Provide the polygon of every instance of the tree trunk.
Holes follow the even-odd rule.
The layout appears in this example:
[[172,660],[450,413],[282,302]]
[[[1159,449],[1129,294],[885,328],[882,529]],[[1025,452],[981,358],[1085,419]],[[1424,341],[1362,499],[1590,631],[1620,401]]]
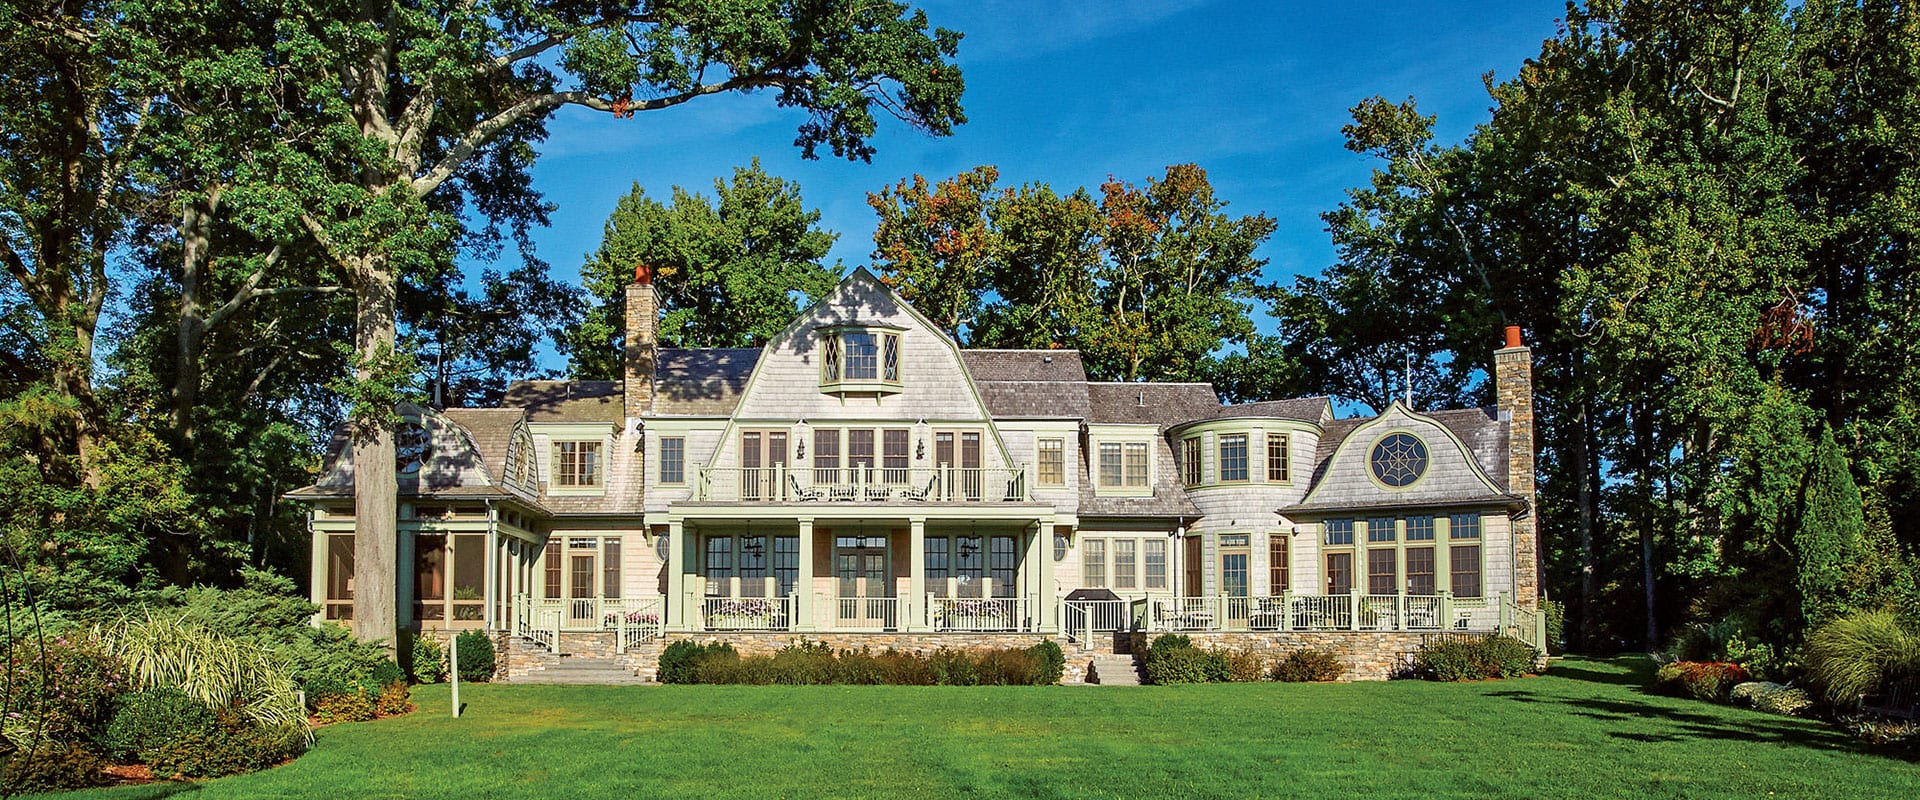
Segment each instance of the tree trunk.
[[176,371],[172,396],[171,424],[179,441],[190,451],[194,433],[194,410],[201,381],[200,345],[206,330],[204,315],[205,270],[209,244],[207,232],[208,216],[197,204],[190,203],[182,215],[181,295],[179,303],[176,337]]
[[[397,488],[393,426],[388,420],[393,408],[355,408],[356,422],[353,443],[353,465],[356,511],[354,617],[360,638],[393,646],[398,624],[397,589]],[[396,334],[395,282],[382,256],[367,256],[355,269],[356,313],[356,352],[361,362],[356,369],[356,378],[362,382],[388,379],[379,373],[381,365],[392,357]]]
[[1591,414],[1591,399],[1583,397],[1579,402],[1575,423],[1574,475],[1577,486],[1577,519],[1580,553],[1581,583],[1579,633],[1582,648],[1591,652],[1595,645],[1599,586],[1599,579],[1594,549],[1595,498],[1597,494],[1597,465],[1593,456],[1595,449],[1593,441],[1594,429]]
[[[1640,534],[1645,610],[1645,646],[1650,650],[1659,647],[1656,598],[1656,568],[1654,560],[1654,528],[1656,521],[1653,474],[1654,426],[1649,405],[1645,400],[1634,404],[1632,412],[1636,455],[1639,462],[1636,466],[1636,493],[1640,511]],[[1653,386],[1654,381],[1643,381],[1642,385]]]

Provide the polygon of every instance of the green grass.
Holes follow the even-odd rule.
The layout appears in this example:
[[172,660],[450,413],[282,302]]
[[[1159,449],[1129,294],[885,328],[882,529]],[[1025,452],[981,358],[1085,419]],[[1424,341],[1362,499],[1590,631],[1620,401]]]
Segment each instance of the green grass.
[[324,728],[311,753],[280,769],[189,786],[130,787],[67,797],[142,799],[188,790],[194,799],[257,798],[846,797],[984,796],[989,797],[1755,797],[1912,798],[1920,795],[1920,764],[1861,751],[1822,724],[1642,693],[1645,660],[1568,660],[1546,677],[1467,684],[1400,682],[1323,685],[1273,684],[1166,687],[626,687],[468,686],[464,719],[450,720],[445,686],[420,689],[421,712],[405,718]]

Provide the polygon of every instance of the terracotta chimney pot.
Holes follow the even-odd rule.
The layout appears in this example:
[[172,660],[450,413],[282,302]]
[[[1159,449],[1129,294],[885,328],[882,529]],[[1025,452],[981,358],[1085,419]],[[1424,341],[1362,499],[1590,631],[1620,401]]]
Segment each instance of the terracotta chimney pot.
[[1510,325],[1505,327],[1505,348],[1515,348],[1523,346],[1520,326],[1514,325]]

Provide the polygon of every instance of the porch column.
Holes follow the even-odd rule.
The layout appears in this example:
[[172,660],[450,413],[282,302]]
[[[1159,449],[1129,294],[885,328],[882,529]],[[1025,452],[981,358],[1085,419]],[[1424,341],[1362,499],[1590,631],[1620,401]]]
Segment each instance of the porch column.
[[910,518],[909,539],[909,588],[904,605],[905,623],[903,627],[909,631],[928,631],[925,564],[926,555],[925,540],[925,519],[921,517]]
[[418,566],[417,559],[417,531],[402,530],[397,533],[396,592],[395,596],[397,624],[401,628],[409,627],[413,622],[413,609]]
[[311,558],[310,581],[310,601],[320,608],[313,618],[316,623],[326,620],[327,589],[330,577],[330,562],[328,548],[329,534],[321,530],[315,530],[313,523],[318,514],[318,510],[310,508],[308,512],[308,529],[310,533],[310,554]]
[[1047,526],[1033,524],[1026,527],[1027,538],[1025,552],[1022,557],[1022,592],[1029,600],[1028,616],[1035,629],[1042,630],[1047,628],[1044,615],[1051,605],[1049,592],[1045,592],[1040,578],[1042,562],[1045,552],[1042,541],[1047,538],[1043,533]]
[[498,553],[500,546],[497,527],[497,509],[488,508],[489,522],[484,558],[483,597],[485,604],[485,629],[490,631],[499,629],[499,607],[504,589],[499,578],[499,560]]
[[813,630],[815,621],[814,613],[815,567],[814,550],[815,544],[814,521],[810,518],[803,518],[798,521],[798,569],[794,590],[796,594],[795,623],[792,627],[799,630]]
[[686,538],[684,532],[684,524],[678,520],[670,520],[668,524],[668,563],[667,570],[668,586],[666,607],[664,611],[663,625],[672,630],[683,630],[687,627],[686,615],[687,599],[685,593]]

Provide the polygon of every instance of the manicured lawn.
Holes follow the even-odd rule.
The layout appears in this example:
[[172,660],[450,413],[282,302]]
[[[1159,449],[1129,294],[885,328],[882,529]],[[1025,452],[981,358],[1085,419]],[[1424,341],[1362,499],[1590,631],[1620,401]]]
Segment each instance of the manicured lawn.
[[1474,684],[1392,683],[1162,687],[919,688],[915,687],[648,687],[468,686],[466,718],[450,720],[446,687],[420,689],[421,712],[406,718],[323,728],[315,750],[284,768],[192,786],[131,787],[68,797],[154,798],[188,787],[196,798],[289,798],[820,797],[1527,797],[1755,797],[1912,798],[1920,795],[1920,764],[1858,751],[1823,725],[1640,692],[1642,660],[1566,661],[1546,677]]

